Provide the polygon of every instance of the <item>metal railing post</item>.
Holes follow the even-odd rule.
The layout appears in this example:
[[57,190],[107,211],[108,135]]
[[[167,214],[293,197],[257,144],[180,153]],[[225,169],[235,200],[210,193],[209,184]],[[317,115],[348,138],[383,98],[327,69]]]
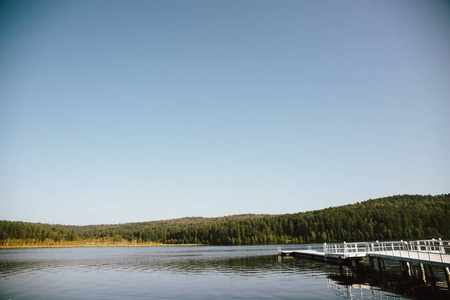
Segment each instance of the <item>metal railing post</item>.
[[420,245],[420,241],[417,241],[417,249],[416,253],[417,251],[417,256],[420,261],[420,253],[419,252],[421,248]]
[[344,249],[344,257],[345,259],[346,255],[347,250],[346,252],[347,248],[345,240],[343,244],[344,244],[343,248],[344,247],[343,251]]
[[444,253],[445,255],[445,249],[441,238],[439,238],[439,251],[441,262],[442,263],[444,263],[442,255]]
[[427,253],[428,251],[428,260],[431,261],[430,252],[431,254],[432,248],[430,244],[432,243],[434,249],[434,239],[431,240],[433,241],[429,241],[429,245],[428,249]]
[[410,250],[409,243],[408,242],[404,242],[406,243],[406,247],[408,255],[408,258],[411,259],[410,254],[409,248]]

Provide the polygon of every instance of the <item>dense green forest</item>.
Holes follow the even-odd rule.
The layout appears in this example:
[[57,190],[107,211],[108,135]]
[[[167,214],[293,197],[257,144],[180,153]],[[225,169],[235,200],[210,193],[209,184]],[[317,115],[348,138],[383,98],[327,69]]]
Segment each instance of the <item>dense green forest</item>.
[[383,240],[402,240],[433,238],[450,238],[450,194],[434,196],[402,195],[376,199],[354,204],[301,213],[278,215],[239,215],[215,218],[194,217],[162,221],[108,225],[71,226],[7,221],[0,221],[0,245],[35,245],[56,245],[66,243],[91,245],[100,244],[133,244],[137,245],[145,243],[232,245],[302,243]]

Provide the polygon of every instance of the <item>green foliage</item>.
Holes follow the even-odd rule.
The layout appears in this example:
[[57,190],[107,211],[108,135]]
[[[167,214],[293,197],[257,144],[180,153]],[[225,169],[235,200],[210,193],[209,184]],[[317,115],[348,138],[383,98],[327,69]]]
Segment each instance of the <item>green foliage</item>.
[[108,225],[71,226],[5,221],[0,221],[0,236],[1,244],[5,245],[6,241],[16,240],[37,242],[90,241],[107,241],[119,242],[123,240],[137,244],[151,242],[173,244],[202,244],[221,245],[301,243],[384,240],[420,239],[441,237],[445,239],[450,238],[450,194],[436,196],[402,195],[376,199],[355,204],[302,213],[279,215],[240,215],[215,218],[206,218],[194,217],[162,221]]

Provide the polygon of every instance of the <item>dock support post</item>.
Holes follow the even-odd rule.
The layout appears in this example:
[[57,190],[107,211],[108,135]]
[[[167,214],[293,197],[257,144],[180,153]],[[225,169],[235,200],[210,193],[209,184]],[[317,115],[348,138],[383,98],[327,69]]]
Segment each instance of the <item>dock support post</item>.
[[419,278],[420,276],[419,280],[420,279],[424,282],[426,282],[426,278],[424,266],[422,263],[419,263]]
[[419,267],[417,264],[417,267],[415,266],[412,267],[412,273],[413,277],[417,278],[417,280],[420,276]]
[[402,261],[401,262],[401,270],[403,275],[406,276],[407,272],[406,263]]
[[402,261],[401,263],[401,267],[403,275],[408,278],[412,277],[411,276],[411,270],[410,263],[408,262]]
[[343,261],[341,257],[338,258],[339,264],[339,268],[341,277],[343,274]]
[[428,279],[432,286],[436,286],[436,281],[433,270],[431,265],[426,265],[426,275]]
[[378,267],[380,272],[384,272],[385,270],[385,263],[383,258],[379,257],[377,258],[378,262]]
[[411,267],[410,262],[405,262],[405,265],[407,269],[407,274],[409,278],[412,276]]
[[433,271],[432,266],[427,264],[426,267],[426,275],[428,279],[431,284],[431,290],[434,298],[438,297],[437,296],[437,290],[436,279]]
[[374,264],[375,266],[374,262],[374,258],[373,257],[369,257],[369,263],[371,268],[374,268]]
[[448,289],[450,290],[450,274],[449,267],[444,267],[444,273],[446,278],[447,284]]

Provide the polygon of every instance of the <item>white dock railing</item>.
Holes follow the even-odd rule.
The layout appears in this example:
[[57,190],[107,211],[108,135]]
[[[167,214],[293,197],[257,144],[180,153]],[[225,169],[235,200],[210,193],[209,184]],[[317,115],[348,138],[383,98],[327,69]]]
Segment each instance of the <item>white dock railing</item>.
[[[444,241],[440,239],[432,239],[430,240],[404,241],[371,242],[349,243],[342,243],[328,244],[326,243],[322,244],[306,245],[297,250],[304,252],[311,252],[322,253],[327,256],[337,256],[345,258],[350,257],[363,257],[371,254],[376,255],[390,257],[396,259],[407,260],[405,259],[413,260],[428,261],[436,263],[450,264],[450,241]],[[278,248],[279,252],[281,252],[281,248]]]
[[414,260],[436,262],[434,263],[450,264],[450,241],[444,241],[440,239],[433,239],[431,240],[406,241],[388,242],[379,242],[369,243],[369,254],[382,255],[404,260]]

